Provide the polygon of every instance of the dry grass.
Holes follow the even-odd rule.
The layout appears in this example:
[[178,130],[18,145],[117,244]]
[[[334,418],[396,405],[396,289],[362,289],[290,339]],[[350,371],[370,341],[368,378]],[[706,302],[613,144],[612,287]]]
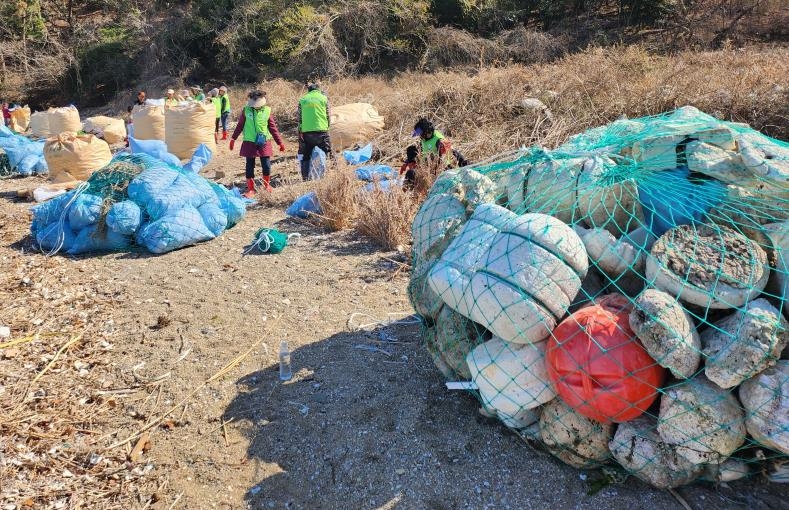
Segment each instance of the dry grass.
[[317,218],[320,224],[333,231],[343,230],[351,227],[358,211],[358,196],[360,185],[352,170],[343,165],[330,164],[324,178],[319,181],[315,190],[322,212]]
[[374,190],[370,192],[361,192],[358,196],[358,214],[354,227],[359,233],[367,237],[386,250],[396,250],[403,251],[405,246],[409,245],[411,238],[411,224],[421,201],[413,192],[403,192],[398,189],[393,189],[389,191],[383,190],[376,185]]
[[[774,136],[786,138],[789,132],[789,48],[776,46],[701,52],[682,52],[671,56],[653,55],[641,46],[589,50],[565,57],[553,63],[484,68],[473,74],[443,71],[429,74],[413,72],[401,73],[391,78],[367,77],[342,79],[323,83],[333,105],[362,101],[372,103],[385,118],[387,129],[373,141],[381,151],[384,161],[398,161],[407,145],[413,142],[410,136],[413,124],[419,116],[429,116],[452,138],[455,146],[475,161],[524,145],[540,144],[550,147],[560,144],[570,135],[614,120],[623,115],[633,117],[660,113],[684,105],[691,105],[723,119],[747,123]],[[281,127],[292,132],[296,126],[296,104],[303,90],[298,83],[272,79],[259,86],[269,94],[269,101]],[[543,101],[552,111],[552,119],[524,109],[520,103],[526,97],[535,97]],[[242,100],[233,97],[235,106]],[[239,93],[250,87],[237,88]]]
[[[453,140],[453,144],[471,160],[477,162],[518,147],[539,144],[550,148],[559,145],[571,135],[592,127],[608,123],[622,116],[634,117],[661,113],[689,104],[723,119],[747,123],[773,136],[787,138],[789,134],[789,47],[769,46],[701,52],[682,52],[672,56],[654,55],[638,46],[616,48],[593,49],[565,57],[550,64],[518,65],[481,68],[474,75],[444,71],[431,74],[408,72],[389,78],[367,77],[329,81],[322,84],[334,105],[360,101],[373,103],[386,120],[386,129],[372,141],[381,152],[381,162],[399,166],[406,147],[415,141],[410,136],[414,122],[420,116],[428,116]],[[329,176],[318,188],[322,203],[327,204],[324,223],[333,230],[352,226],[356,208],[353,203],[354,190],[359,186],[347,172]],[[291,135],[295,134],[297,101],[303,90],[299,84],[278,79],[262,83],[280,127]],[[522,100],[529,97],[539,98],[550,110],[550,116],[524,108]],[[423,195],[432,183],[433,175],[420,171],[416,195]],[[251,87],[233,87],[230,92],[236,106],[243,102],[241,96]]]

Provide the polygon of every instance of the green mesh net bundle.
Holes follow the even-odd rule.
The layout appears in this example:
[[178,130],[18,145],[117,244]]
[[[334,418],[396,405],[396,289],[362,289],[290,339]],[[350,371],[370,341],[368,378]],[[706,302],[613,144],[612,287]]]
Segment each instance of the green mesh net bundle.
[[616,466],[660,489],[680,486],[697,480],[728,481],[759,473],[779,482],[789,479],[789,336],[787,325],[789,283],[789,144],[765,136],[743,124],[720,121],[689,106],[661,116],[619,120],[573,137],[555,150],[525,149],[470,167],[441,173],[413,222],[413,270],[408,293],[424,324],[424,341],[437,367],[449,381],[465,381],[478,396],[484,412],[544,446],[563,462],[579,468]]

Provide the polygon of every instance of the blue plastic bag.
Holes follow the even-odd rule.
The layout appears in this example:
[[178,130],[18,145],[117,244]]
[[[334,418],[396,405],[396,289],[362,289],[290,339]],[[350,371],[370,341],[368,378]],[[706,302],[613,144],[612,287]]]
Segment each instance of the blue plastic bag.
[[76,199],[69,209],[68,214],[69,223],[74,230],[78,231],[97,222],[101,214],[103,199],[99,196],[86,193],[81,193]]
[[217,203],[206,203],[197,208],[205,225],[214,236],[218,236],[226,229],[228,221],[227,216]]
[[642,205],[644,216],[644,227],[656,237],[659,237],[669,230],[681,225],[690,225],[703,222],[706,213],[721,202],[726,197],[727,191],[726,185],[714,180],[705,180],[698,182],[693,182],[689,179],[690,173],[686,166],[675,169],[658,172],[643,179],[638,183],[639,199]]
[[308,180],[319,180],[325,175],[326,167],[326,153],[318,147],[315,147],[311,155],[309,163]]
[[227,217],[227,223],[226,228],[230,228],[239,222],[245,216],[246,210],[246,205],[243,199],[237,196],[230,190],[216,183],[208,181],[210,186],[214,191],[219,201],[219,205]]
[[71,255],[76,255],[85,253],[96,252],[119,251],[128,249],[131,243],[130,238],[114,231],[110,229],[99,229],[97,225],[91,225],[80,230],[77,234],[72,245],[66,252]]
[[146,154],[162,161],[165,163],[176,166],[181,166],[180,158],[168,152],[167,147],[165,142],[160,140],[138,140],[129,136],[128,139],[130,152],[133,154]]
[[31,233],[35,238],[40,230],[55,222],[60,220],[67,205],[77,192],[71,191],[58,196],[40,204],[33,206],[31,209],[33,217],[31,224]]
[[210,160],[213,154],[211,150],[204,144],[200,144],[194,152],[190,161],[183,165],[183,170],[197,174]]
[[37,243],[40,249],[50,252],[68,251],[72,248],[76,237],[69,224],[68,220],[61,221],[57,220],[39,229],[34,234]]
[[373,182],[369,183],[364,186],[364,190],[368,192],[372,192],[377,188],[381,191],[385,192],[389,192],[402,189],[402,183],[397,180],[385,180],[387,181]]
[[114,203],[111,207],[106,217],[106,224],[112,230],[123,235],[130,235],[136,232],[142,221],[142,212],[138,205],[134,202],[129,200]]
[[343,156],[348,164],[355,165],[363,163],[369,161],[372,157],[373,147],[372,143],[371,143],[359,149],[354,151],[350,150],[343,150]]
[[356,169],[356,174],[358,179],[363,181],[372,182],[376,180],[380,181],[394,179],[398,177],[398,171],[387,165],[377,164],[379,165],[373,165],[363,166]]
[[304,219],[308,218],[311,213],[318,214],[322,212],[315,192],[310,192],[296,199],[290,207],[286,211],[287,215]]
[[143,246],[151,252],[160,254],[215,238],[214,234],[207,228],[202,217],[197,209],[191,206],[186,206],[166,216],[143,225],[138,232],[136,237],[137,243]]

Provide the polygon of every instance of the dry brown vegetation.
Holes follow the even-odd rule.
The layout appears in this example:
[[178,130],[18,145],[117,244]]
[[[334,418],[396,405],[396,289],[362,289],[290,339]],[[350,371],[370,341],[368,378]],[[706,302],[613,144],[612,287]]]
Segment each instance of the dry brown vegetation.
[[[671,56],[653,55],[641,46],[593,49],[565,57],[555,63],[482,68],[472,75],[457,72],[401,73],[392,78],[371,77],[335,80],[324,83],[323,87],[335,105],[359,101],[371,102],[386,119],[387,129],[373,141],[380,150],[384,161],[397,161],[411,142],[411,129],[418,116],[429,116],[452,138],[454,145],[474,162],[523,145],[541,144],[550,147],[563,142],[569,135],[610,122],[623,115],[632,117],[656,114],[689,104],[723,119],[747,123],[773,136],[787,138],[789,132],[789,47],[772,46],[702,52],[684,52]],[[292,131],[296,126],[295,105],[303,91],[298,83],[274,80],[258,85],[268,92],[269,101],[281,127]],[[524,108],[522,99],[536,97],[549,107],[552,117]],[[233,92],[234,105],[241,104],[249,86],[238,86]]]
[[388,190],[382,189],[376,185],[374,191],[361,193],[358,199],[357,209],[359,213],[354,226],[357,231],[371,239],[384,249],[402,251],[411,241],[411,223],[420,203],[416,195],[411,192],[402,192],[397,189]]
[[[497,68],[482,68],[472,75],[454,72],[422,73],[404,73],[391,78],[371,77],[330,81],[322,84],[334,105],[363,101],[372,103],[386,119],[387,128],[374,141],[383,161],[398,167],[406,146],[414,142],[410,136],[413,124],[418,116],[428,116],[453,139],[454,145],[473,161],[479,161],[515,148],[537,144],[553,148],[575,133],[610,122],[623,115],[630,117],[658,114],[689,104],[723,119],[747,123],[774,136],[787,138],[789,131],[789,48],[774,46],[704,52],[685,52],[672,56],[653,55],[641,47],[594,49],[565,57],[553,64],[514,65]],[[359,209],[357,188],[350,169],[339,170],[318,186],[318,193],[325,210],[322,222],[331,229],[350,228]],[[292,134],[296,123],[294,106],[303,91],[297,83],[275,80],[257,85],[266,91],[280,126]],[[527,109],[521,102],[528,97],[539,98],[551,112]],[[417,195],[424,195],[433,179],[423,172],[419,176]],[[242,104],[248,87],[236,87],[231,93],[235,105]],[[408,217],[409,204],[398,204],[406,208],[399,214],[380,213],[379,220]],[[388,235],[372,234],[382,246],[393,247]],[[389,232],[399,232],[398,224],[376,227]],[[371,215],[363,213],[367,235],[376,231],[368,227]],[[398,205],[388,202],[380,205],[390,208]],[[290,192],[275,191],[282,196]]]

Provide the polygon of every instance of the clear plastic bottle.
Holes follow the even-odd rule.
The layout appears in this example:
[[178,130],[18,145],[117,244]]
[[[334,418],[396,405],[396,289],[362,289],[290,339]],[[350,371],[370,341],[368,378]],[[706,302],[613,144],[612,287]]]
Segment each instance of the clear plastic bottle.
[[279,373],[281,381],[287,381],[292,378],[291,359],[289,348],[286,340],[282,340],[280,344],[279,357]]

